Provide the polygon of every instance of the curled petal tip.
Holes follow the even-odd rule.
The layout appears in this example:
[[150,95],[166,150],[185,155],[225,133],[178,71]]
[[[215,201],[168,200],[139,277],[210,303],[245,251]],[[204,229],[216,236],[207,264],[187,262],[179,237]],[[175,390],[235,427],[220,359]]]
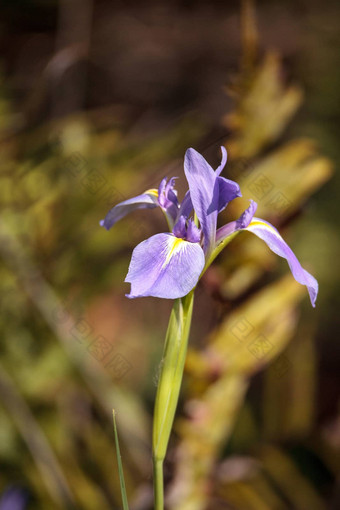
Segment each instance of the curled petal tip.
[[224,146],[221,146],[220,149],[221,149],[222,157],[221,162],[217,169],[216,170],[216,174],[219,175],[221,175],[220,174],[224,168],[227,162],[227,151]]
[[236,222],[237,228],[238,230],[247,228],[251,222],[254,216],[257,209],[257,203],[251,199],[249,207],[243,212]]
[[110,230],[111,226],[111,225],[107,223],[105,219],[101,219],[103,220],[100,220],[99,224],[100,226],[105,228],[108,232]]

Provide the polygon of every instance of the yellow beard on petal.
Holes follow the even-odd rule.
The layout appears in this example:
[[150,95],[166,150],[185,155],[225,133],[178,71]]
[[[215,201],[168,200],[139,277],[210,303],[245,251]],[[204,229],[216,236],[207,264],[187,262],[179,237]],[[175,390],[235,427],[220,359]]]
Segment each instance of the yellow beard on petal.
[[144,194],[148,194],[153,195],[156,197],[158,197],[158,190],[156,189],[149,189],[145,191]]
[[186,241],[180,238],[173,237],[175,238],[172,240],[172,245],[169,252],[163,265],[163,269],[169,263],[171,258],[176,252],[180,250],[180,246],[183,245],[181,244],[186,242]]

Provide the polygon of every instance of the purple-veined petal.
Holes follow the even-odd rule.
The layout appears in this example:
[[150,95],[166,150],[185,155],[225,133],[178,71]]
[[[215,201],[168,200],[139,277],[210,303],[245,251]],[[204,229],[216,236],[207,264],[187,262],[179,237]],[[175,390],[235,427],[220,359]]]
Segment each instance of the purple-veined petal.
[[188,218],[193,210],[193,206],[190,194],[190,193],[189,189],[186,193],[178,211],[177,217],[177,221],[182,215],[186,218]]
[[227,152],[225,147],[221,146],[222,158],[221,163],[218,167],[215,172],[218,177],[219,189],[219,201],[218,212],[221,212],[227,206],[229,202],[238,197],[242,196],[239,185],[233,181],[220,176],[221,173],[225,166],[227,162]]
[[131,212],[138,209],[150,208],[154,208],[158,206],[158,193],[156,189],[149,189],[145,193],[124,201],[114,206],[107,214],[104,220],[100,220],[100,225],[104,227],[108,230],[117,222]]
[[184,216],[180,216],[176,223],[175,224],[173,229],[172,232],[176,237],[184,239],[186,236],[186,219]]
[[318,292],[318,282],[313,276],[304,269],[291,249],[283,239],[275,227],[269,223],[261,219],[254,217],[256,211],[257,205],[253,200],[247,210],[242,213],[238,220],[229,223],[219,229],[216,236],[216,247],[228,237],[234,233],[241,230],[247,230],[263,240],[272,251],[278,255],[286,259],[288,263],[295,280],[301,284],[306,286],[308,290],[312,306],[315,307],[315,304]]
[[[225,178],[218,175],[223,169],[226,163],[227,159],[227,154],[225,148],[221,146],[222,154],[222,163],[215,172],[218,177],[217,177],[219,189],[218,212],[220,212],[225,209],[229,202],[238,197],[242,196],[239,185],[235,182]],[[181,216],[189,217],[192,211],[193,207],[190,194],[190,191],[187,191],[178,211],[177,220]]]
[[192,219],[189,219],[187,228],[186,237],[187,240],[193,243],[200,242],[201,236],[201,232],[200,228],[197,227],[195,223]]
[[242,196],[239,185],[235,182],[220,176],[217,178],[219,189],[219,196],[218,213],[225,209],[229,202],[230,202],[236,198]]
[[247,228],[254,216],[257,209],[257,204],[254,200],[250,200],[250,204],[248,208],[243,212],[236,222],[236,226],[237,230]]
[[226,147],[221,146],[222,158],[221,162],[216,171],[218,177],[224,168],[227,162],[227,152],[225,148]]
[[164,213],[166,217],[168,224],[170,230],[172,230],[176,221],[178,217],[179,203],[177,197],[177,193],[174,188],[175,182],[176,177],[173,177],[168,181],[166,177],[161,180],[158,190],[158,202]]
[[127,276],[125,281],[131,283],[131,289],[130,294],[126,296],[130,298],[149,296],[171,299],[182,297],[189,293],[196,285],[205,263],[204,252],[198,243],[192,243],[176,237],[169,233],[157,234],[142,242],[134,249]]
[[318,282],[313,276],[304,269],[291,249],[283,239],[277,230],[269,223],[261,219],[254,217],[251,222],[246,228],[246,229],[262,239],[273,252],[286,259],[293,275],[296,281],[307,287],[309,293],[312,306],[315,307],[315,304],[318,292]]
[[163,178],[159,186],[158,193],[158,202],[170,221],[170,225],[172,226],[176,220],[179,206],[177,195],[174,189],[175,179],[177,178],[173,177],[167,182],[167,178]]
[[176,181],[177,177],[172,177],[167,184],[165,190],[165,194],[169,201],[171,201],[178,209],[179,203],[178,205],[177,192],[175,189],[175,179]]
[[181,238],[188,241],[192,243],[199,243],[201,238],[201,229],[196,226],[194,222],[191,218],[187,220],[187,217],[181,216],[176,223],[174,227],[172,232],[176,237]]
[[204,236],[204,251],[207,256],[210,253],[214,245],[215,241],[216,230],[219,201],[219,188],[217,180],[218,176],[201,154],[191,148],[186,151],[184,166],[185,173],[189,186],[191,200],[195,211],[200,223]]

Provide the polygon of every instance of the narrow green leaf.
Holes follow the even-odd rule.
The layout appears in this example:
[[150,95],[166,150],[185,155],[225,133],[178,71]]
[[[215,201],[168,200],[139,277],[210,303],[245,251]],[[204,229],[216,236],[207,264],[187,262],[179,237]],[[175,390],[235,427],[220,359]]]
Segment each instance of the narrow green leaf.
[[113,408],[113,416],[114,432],[116,449],[118,468],[119,472],[120,484],[122,499],[123,506],[123,510],[129,510],[128,502],[126,492],[125,482],[124,477],[123,468],[121,460],[120,448],[119,447],[118,435],[115,416],[115,411]]

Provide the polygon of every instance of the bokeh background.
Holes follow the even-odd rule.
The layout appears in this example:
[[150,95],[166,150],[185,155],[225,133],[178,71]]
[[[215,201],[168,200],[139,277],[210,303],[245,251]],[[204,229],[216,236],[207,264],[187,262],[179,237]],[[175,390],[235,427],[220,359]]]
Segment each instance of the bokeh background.
[[[220,144],[228,148],[229,162],[223,174],[240,182],[245,199],[252,197],[259,203],[258,215],[276,224],[303,264],[319,280],[320,292],[316,309],[311,308],[306,290],[295,283],[284,261],[276,257],[258,240],[246,232],[233,241],[203,278],[196,293],[194,318],[182,394],[166,464],[167,508],[179,510],[323,509],[340,507],[339,470],[340,426],[339,403],[339,306],[338,236],[340,101],[339,4],[314,0],[241,2],[232,1],[114,2],[107,0],[1,0],[0,5],[0,201],[1,354],[0,367],[0,509],[121,509],[111,410],[116,410],[129,500],[132,510],[152,510],[151,426],[158,371],[171,302],[152,298],[126,300],[127,285],[123,283],[134,245],[151,235],[166,229],[161,211],[138,211],[106,233],[98,224],[112,205],[158,184],[162,177],[178,176],[180,195],[184,193],[183,155],[191,145],[217,167]],[[222,215],[221,222],[236,217],[248,202],[240,198]]]

